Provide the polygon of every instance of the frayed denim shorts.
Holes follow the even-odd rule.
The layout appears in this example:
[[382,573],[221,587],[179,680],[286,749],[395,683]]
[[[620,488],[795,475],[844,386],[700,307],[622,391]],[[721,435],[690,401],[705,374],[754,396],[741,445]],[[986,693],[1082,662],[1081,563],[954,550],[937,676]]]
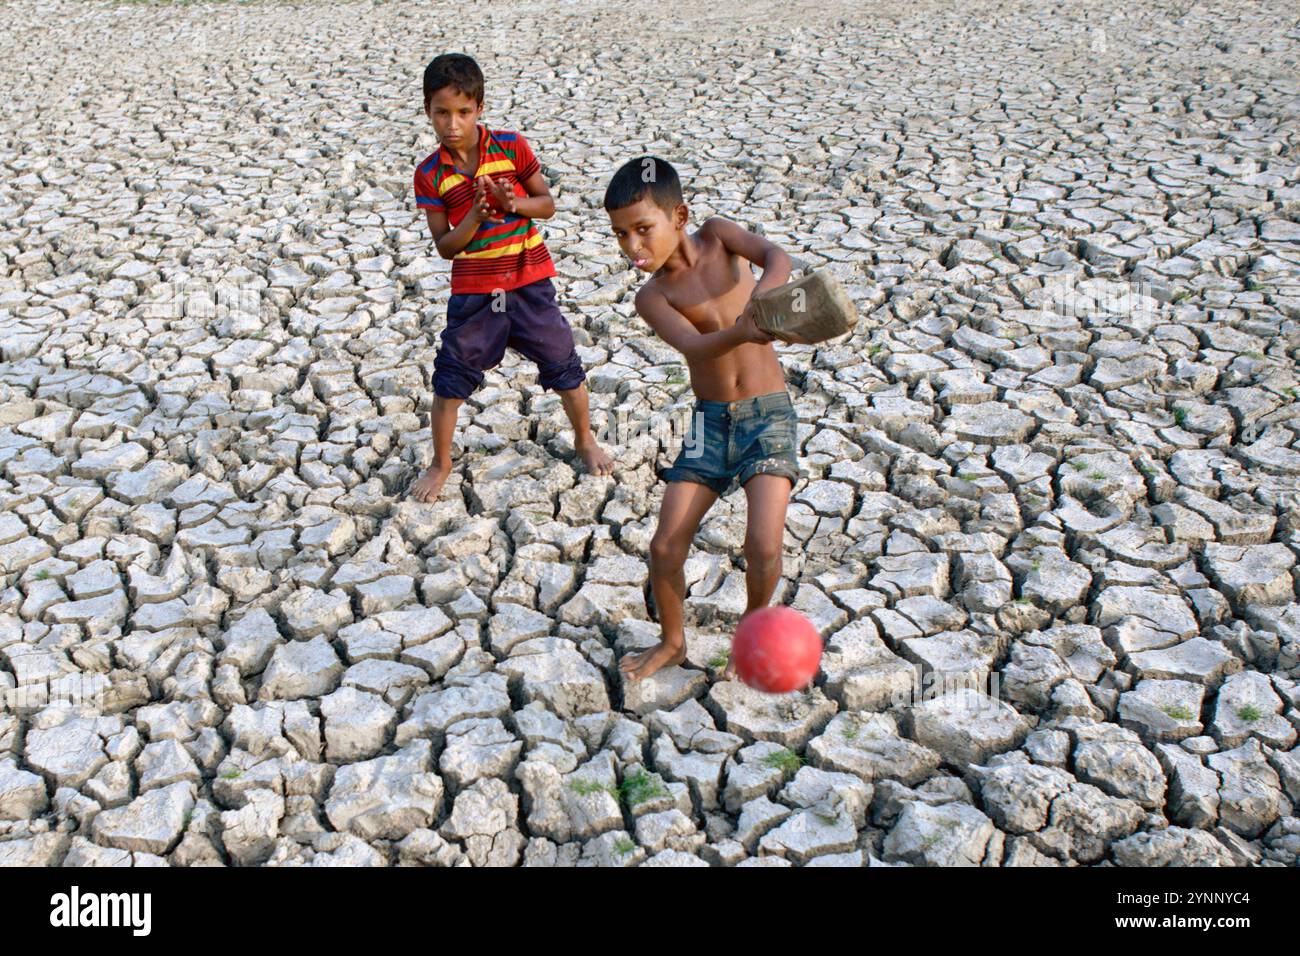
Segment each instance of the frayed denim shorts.
[[758,474],[774,474],[789,478],[792,489],[805,474],[797,462],[797,417],[789,392],[783,391],[731,402],[699,400],[695,404],[692,431],[672,465],[660,474],[666,482],[687,481],[706,485],[721,496],[729,493]]

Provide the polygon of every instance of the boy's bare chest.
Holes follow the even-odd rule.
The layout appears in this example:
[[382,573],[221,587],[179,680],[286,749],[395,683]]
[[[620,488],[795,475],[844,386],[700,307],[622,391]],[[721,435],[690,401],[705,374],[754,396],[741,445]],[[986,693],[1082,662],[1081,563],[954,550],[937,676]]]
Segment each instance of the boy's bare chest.
[[681,277],[666,294],[668,301],[700,331],[706,333],[730,326],[744,306],[754,282],[752,275],[735,256],[723,249],[706,254],[688,275]]

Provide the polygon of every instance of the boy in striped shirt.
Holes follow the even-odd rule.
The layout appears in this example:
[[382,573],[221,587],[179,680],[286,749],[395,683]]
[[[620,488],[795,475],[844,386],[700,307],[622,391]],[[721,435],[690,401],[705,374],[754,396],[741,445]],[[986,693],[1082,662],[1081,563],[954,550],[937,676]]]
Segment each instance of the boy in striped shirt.
[[485,371],[499,364],[508,345],[538,365],[540,386],[557,392],[575,432],[575,449],[591,474],[611,475],[614,461],[598,445],[590,429],[585,374],[575,350],[572,332],[558,308],[551,279],[557,273],[533,220],[549,218],[556,209],[538,162],[522,134],[480,126],[485,80],[475,60],[463,54],[442,54],[425,69],[423,84],[425,110],[435,129],[441,146],[417,166],[413,182],[418,206],[423,210],[440,256],[453,261],[447,321],[434,363],[432,425],[434,452],[431,465],[410,488],[415,501],[436,501],[451,470],[451,444],[459,408],[483,380]]

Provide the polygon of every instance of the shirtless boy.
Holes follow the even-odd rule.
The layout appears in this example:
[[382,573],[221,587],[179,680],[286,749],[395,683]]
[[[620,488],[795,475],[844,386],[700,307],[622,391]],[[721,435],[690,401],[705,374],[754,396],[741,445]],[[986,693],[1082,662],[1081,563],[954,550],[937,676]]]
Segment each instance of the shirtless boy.
[[485,80],[476,62],[464,53],[438,55],[426,68],[423,80],[424,107],[441,145],[418,165],[414,177],[415,194],[441,257],[453,260],[447,322],[434,363],[432,425],[434,451],[431,465],[409,490],[415,501],[432,502],[438,498],[451,469],[451,444],[459,408],[484,379],[484,371],[499,364],[508,345],[538,365],[540,386],[557,392],[575,432],[575,450],[593,474],[612,474],[613,460],[598,444],[590,429],[585,374],[575,350],[572,332],[556,304],[553,263],[533,220],[552,217],[556,208],[538,161],[521,133],[481,126]]
[[[702,519],[718,497],[743,486],[747,499],[748,517],[744,548],[748,614],[767,605],[781,576],[783,535],[789,495],[803,473],[797,462],[797,418],[771,338],[754,324],[750,298],[789,281],[791,258],[774,244],[726,219],[711,217],[694,233],[687,233],[688,214],[677,173],[668,162],[649,156],[631,160],[616,172],[606,191],[604,205],[621,248],[637,268],[652,276],[635,296],[636,311],[661,338],[684,355],[696,401],[694,419],[704,431],[692,443],[693,458],[684,451],[662,475],[667,485],[650,551],[650,580],[662,630],[661,642],[648,650],[624,657],[619,666],[630,678],[641,679],[685,659],[683,616],[685,593],[684,562]],[[762,266],[762,276],[756,284],[749,263]],[[729,663],[725,678],[735,672]]]

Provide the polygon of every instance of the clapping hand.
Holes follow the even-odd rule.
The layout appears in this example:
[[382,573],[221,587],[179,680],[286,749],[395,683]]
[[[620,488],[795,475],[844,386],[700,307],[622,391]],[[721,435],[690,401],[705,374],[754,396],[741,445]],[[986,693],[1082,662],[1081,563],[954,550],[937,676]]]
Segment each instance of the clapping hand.
[[509,186],[489,176],[479,177],[479,182],[484,185],[488,195],[498,209],[507,214],[516,214],[516,203],[517,197]]
[[492,181],[486,177],[481,177],[475,181],[473,202],[468,215],[478,222],[500,223],[504,221],[502,217],[497,215],[489,199],[487,189],[483,180]]

